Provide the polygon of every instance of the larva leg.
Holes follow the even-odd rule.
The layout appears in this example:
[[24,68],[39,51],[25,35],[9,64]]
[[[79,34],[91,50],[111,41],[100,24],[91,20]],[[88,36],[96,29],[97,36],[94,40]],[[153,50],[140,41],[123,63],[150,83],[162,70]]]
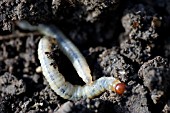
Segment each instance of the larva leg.
[[88,65],[85,59],[81,53],[78,49],[71,41],[66,38],[66,37],[60,30],[53,26],[51,27],[40,24],[39,26],[33,26],[29,24],[29,23],[25,21],[20,21],[22,22],[18,22],[17,25],[21,28],[25,30],[31,30],[29,31],[37,30],[46,35],[47,36],[49,36],[56,39],[60,48],[62,51],[69,59],[72,63],[78,74],[86,84],[91,84],[92,82],[92,78],[90,70]]
[[[110,90],[120,93],[118,94],[122,94],[123,93],[125,89],[125,85],[118,80],[112,77],[102,77],[95,81],[90,85],[87,84],[83,86],[75,85],[75,86],[70,83],[66,81],[61,73],[59,73],[58,68],[57,66],[53,66],[54,60],[50,58],[49,57],[47,53],[53,52],[52,51],[53,44],[56,44],[55,40],[52,38],[42,38],[39,43],[38,50],[38,54],[40,62],[42,67],[43,73],[48,82],[49,82],[50,86],[57,94],[65,99],[74,100],[76,100],[88,98],[92,98],[98,95],[99,95],[106,90]],[[116,88],[119,87],[118,89]],[[121,92],[118,92],[119,91]]]

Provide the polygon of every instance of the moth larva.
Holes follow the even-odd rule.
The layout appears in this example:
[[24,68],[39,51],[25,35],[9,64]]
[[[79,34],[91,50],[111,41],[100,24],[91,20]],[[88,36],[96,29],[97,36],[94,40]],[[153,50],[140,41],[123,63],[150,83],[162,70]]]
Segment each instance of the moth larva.
[[123,93],[125,89],[125,84],[120,82],[119,80],[113,77],[102,77],[98,79],[89,85],[90,84],[83,85],[85,86],[73,85],[65,80],[64,76],[58,71],[58,67],[57,66],[53,66],[54,60],[46,54],[52,52],[52,48],[56,43],[56,42],[53,38],[49,38],[45,37],[40,40],[38,48],[38,54],[41,65],[42,66],[43,74],[48,82],[49,82],[51,88],[60,96],[65,99],[74,100],[76,100],[88,98],[92,98],[100,94],[106,90],[111,90],[119,94],[123,94]]
[[[122,95],[125,89],[125,84],[120,82],[119,80],[113,77],[102,77],[92,82],[92,78],[90,72],[90,70],[85,60],[85,59],[78,49],[74,46],[74,44],[70,41],[55,27],[49,27],[41,24],[38,26],[33,26],[29,24],[29,23],[25,21],[22,21],[17,23],[18,26],[23,29],[32,31],[37,30],[49,37],[42,38],[39,43],[38,50],[38,55],[41,65],[43,73],[50,86],[57,94],[65,99],[74,100],[76,100],[88,98],[92,98],[98,95],[107,90],[110,90]],[[86,84],[87,85],[81,86],[77,85],[73,85],[65,80],[64,76],[58,71],[58,67],[53,65],[54,61],[54,60],[47,55],[52,52],[52,47],[57,44],[58,44],[60,48],[68,58],[69,58],[80,77],[81,77]]]
[[42,24],[41,24],[37,26],[30,25],[27,21],[19,21],[21,22],[17,22],[17,25],[21,28],[25,30],[29,30],[32,31],[37,30],[46,35],[47,36],[49,36],[55,38],[57,40],[59,47],[63,53],[67,56],[72,63],[78,74],[86,84],[90,84],[92,83],[92,79],[90,70],[88,65],[85,59],[81,53],[78,49],[71,41],[67,39],[65,35],[59,30],[55,27],[53,26],[49,27]]

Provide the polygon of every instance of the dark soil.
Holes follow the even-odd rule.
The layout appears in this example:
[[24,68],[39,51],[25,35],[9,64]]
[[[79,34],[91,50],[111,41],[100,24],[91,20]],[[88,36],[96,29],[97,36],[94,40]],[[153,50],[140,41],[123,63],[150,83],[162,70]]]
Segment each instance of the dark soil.
[[[170,0],[82,0],[1,0],[0,3],[0,75],[0,113],[23,113],[27,112],[32,113],[54,113],[52,112],[59,113],[170,113],[170,62],[169,64],[170,56]],[[26,20],[32,24],[37,25],[40,23],[57,25],[63,32],[80,50],[86,58],[92,72],[93,80],[95,80],[103,76],[113,76],[118,78],[127,84],[127,91],[121,96],[108,91],[93,99],[89,99],[76,101],[72,101],[64,100],[52,91],[39,69],[40,65],[37,55],[37,46],[39,41],[42,36],[40,35],[19,29],[15,25],[15,20]],[[67,58],[60,50],[57,50],[58,59],[57,63],[61,71],[68,81],[74,84],[84,84],[77,74],[72,65]],[[23,32],[25,36],[20,37]]]

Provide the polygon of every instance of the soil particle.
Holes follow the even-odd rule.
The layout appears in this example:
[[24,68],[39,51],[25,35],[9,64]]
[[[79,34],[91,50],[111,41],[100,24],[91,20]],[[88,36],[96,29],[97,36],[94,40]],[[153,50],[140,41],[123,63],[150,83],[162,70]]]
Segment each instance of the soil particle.
[[165,104],[163,111],[162,109],[162,113],[169,113],[170,111],[170,101],[169,99],[166,105]]
[[132,93],[134,94],[129,97],[128,98],[127,103],[126,101],[126,106],[130,113],[138,113],[136,112],[141,113],[150,113],[148,106],[148,100],[146,95],[147,93],[146,89],[141,85],[139,84],[135,85],[137,86],[133,86]]
[[[125,15],[122,18],[122,24],[125,29],[125,32],[121,38],[121,45],[120,43],[121,50],[121,54],[140,64],[144,63],[143,62],[148,60],[151,56],[151,54],[155,46],[155,40],[160,37],[157,36],[159,36],[157,31],[155,30],[161,26],[161,17],[157,17],[153,16],[156,15],[152,9],[148,11],[145,10],[149,10],[147,8],[151,9],[147,6],[145,6],[141,4],[134,6],[132,9],[125,11]],[[144,9],[141,11],[139,11],[139,9]],[[155,27],[156,26],[158,27]]]
[[147,45],[146,44],[144,41],[134,40],[132,39],[128,39],[126,40],[123,42],[122,42],[120,46],[121,46],[121,54],[131,59],[133,62],[137,62],[137,63],[141,64],[145,61],[150,58],[151,54],[151,46]]
[[164,43],[164,55],[166,58],[170,58],[170,37],[168,37],[166,41]]
[[61,1],[62,0],[52,0],[52,13],[55,15],[57,12],[59,5],[60,7]]
[[85,100],[79,101],[75,103],[75,104],[72,108],[72,113],[78,113],[76,112],[85,113],[106,113],[104,112],[111,113],[115,112],[118,113],[125,113],[123,112],[128,111],[121,106],[122,105],[117,105],[117,103],[113,104],[112,102],[104,101],[100,99],[93,99],[91,100],[87,99]]
[[[16,1],[9,0],[5,0],[7,1],[2,0],[0,3],[0,4],[1,7],[0,12],[3,12],[0,15],[0,26],[3,31],[7,30],[12,31],[12,24],[11,22],[15,20],[24,20],[22,19],[28,20],[34,22],[36,22],[38,20],[40,22],[49,20],[50,13],[49,9],[50,10],[47,4],[48,3],[43,0],[40,0],[36,2],[34,2],[30,0],[29,1],[25,0],[14,0]],[[30,13],[27,13],[28,12]]]
[[73,113],[79,112],[86,113],[86,112],[89,113],[94,113],[98,112],[98,111],[100,107],[99,108],[100,104],[100,100],[98,99],[91,100],[89,99],[85,99],[87,100],[80,101],[75,103],[75,105],[73,109]]
[[[2,112],[2,113],[10,113],[13,110],[9,109],[9,106],[11,105],[11,100],[9,98],[8,94],[6,98],[2,98],[0,97],[0,112]],[[9,102],[10,101],[10,102]]]
[[[13,31],[13,21],[18,20],[26,20],[33,24],[46,23],[51,24],[49,23],[56,24],[60,28],[78,45],[82,47],[85,44],[91,45],[96,43],[92,42],[97,42],[101,44],[104,44],[101,42],[106,42],[114,39],[111,38],[115,35],[115,33],[113,29],[117,29],[115,24],[118,24],[118,18],[115,18],[117,14],[115,13],[120,3],[120,0],[112,0],[106,1],[102,0],[97,2],[94,0],[86,1],[88,0],[75,1],[77,0],[69,0],[67,1],[65,0],[61,2],[61,0],[51,0],[53,1],[40,0],[36,2],[33,0],[22,0],[8,1],[2,0],[4,1],[0,1],[0,5],[3,7],[0,10],[0,23],[0,31]],[[102,21],[106,18],[110,19],[108,20],[110,21]],[[96,23],[96,25],[92,25],[92,23]],[[82,32],[82,31],[86,30],[86,33]],[[111,15],[110,12],[115,12]],[[98,18],[102,15],[103,18]],[[108,23],[112,23],[113,24],[108,24]],[[107,29],[106,27],[107,24]]]
[[56,113],[69,113],[71,110],[73,106],[73,103],[69,101],[65,103],[61,105],[61,106],[56,112],[54,111]]
[[[125,82],[126,81],[129,79],[131,79],[130,74],[131,73],[133,69],[131,65],[125,62],[125,59],[119,54],[118,53],[119,49],[118,51],[118,48],[114,48],[113,46],[113,48],[105,50],[104,52],[103,50],[103,53],[99,55],[99,57],[98,61],[102,69],[104,74],[107,75],[108,75],[121,79],[121,81]],[[134,75],[133,77],[135,78]]]
[[6,95],[19,95],[25,92],[25,86],[23,82],[23,80],[19,80],[14,76],[8,73],[6,73],[2,76],[0,76],[0,88],[1,96],[4,97]]
[[97,17],[101,14],[103,10],[107,9],[109,7],[115,9],[119,3],[121,1],[119,0],[112,0],[108,1],[102,0],[98,1],[94,0],[87,1],[89,0],[80,0],[80,4],[83,4],[85,9],[86,9],[86,12],[85,12],[87,16],[86,19],[86,21],[90,21],[93,22],[96,18],[97,20]]
[[162,103],[164,98],[163,97],[167,96],[166,93],[167,92],[168,92],[169,85],[170,81],[170,71],[168,66],[168,62],[163,58],[159,56],[155,57],[154,59],[150,60],[149,61],[144,63],[140,68],[138,73],[139,77],[141,77],[142,78],[144,82],[143,82],[145,86],[149,89],[151,97],[151,98],[155,104],[159,103],[160,102]]

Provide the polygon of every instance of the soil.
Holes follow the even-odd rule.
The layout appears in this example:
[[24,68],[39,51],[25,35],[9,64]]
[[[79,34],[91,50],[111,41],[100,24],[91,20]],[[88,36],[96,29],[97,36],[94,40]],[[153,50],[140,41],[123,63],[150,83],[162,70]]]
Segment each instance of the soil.
[[[138,113],[170,113],[170,94],[169,90],[170,86],[170,31],[170,0],[130,0],[126,1],[122,0],[52,0],[1,0],[0,3],[0,84],[0,113],[54,113]],[[58,96],[50,87],[40,70],[40,65],[37,54],[37,49],[38,43],[42,35],[37,34],[34,32],[24,31],[16,27],[15,22],[19,20],[26,20],[32,24],[37,25],[41,23],[48,24],[52,24],[58,27],[80,50],[87,60],[93,76],[93,81],[103,76],[112,76],[117,78],[126,83],[127,87],[125,93],[120,96],[113,92],[107,91],[95,98],[76,101],[68,101]],[[83,81],[78,76],[71,63],[63,53],[59,50],[57,50],[57,56],[59,60],[57,62],[59,69],[66,78],[66,80],[74,84],[84,85]]]

